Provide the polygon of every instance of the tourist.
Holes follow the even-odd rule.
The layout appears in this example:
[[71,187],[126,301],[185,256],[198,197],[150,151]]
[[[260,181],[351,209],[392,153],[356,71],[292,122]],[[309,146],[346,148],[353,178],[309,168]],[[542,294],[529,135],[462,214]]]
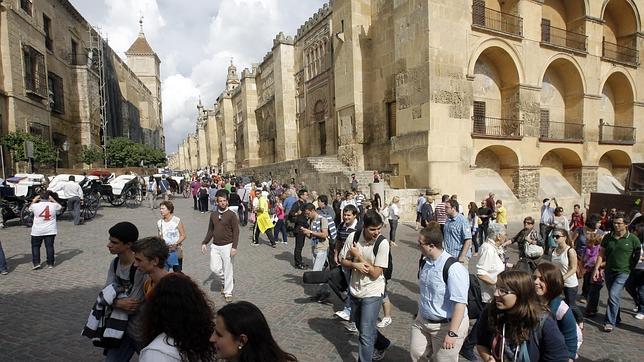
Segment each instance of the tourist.
[[607,212],[607,208],[601,208],[600,213],[600,229],[603,231],[609,231],[609,222],[610,218]]
[[335,197],[332,203],[332,206],[334,211],[335,217],[334,221],[336,225],[340,225],[342,221],[342,211],[341,207],[342,199],[342,193],[340,192],[336,192]]
[[308,203],[301,207],[311,226],[307,227],[301,227],[300,230],[305,236],[311,239],[313,264],[313,271],[320,271],[324,269],[325,261],[326,263],[329,244],[328,240],[329,236],[329,222],[327,217],[318,213],[312,203]]
[[[353,205],[357,207],[359,207],[358,206],[355,200],[354,194],[352,191],[349,191],[345,192],[345,198],[342,202],[341,205],[341,209],[344,210],[344,208],[348,205]],[[359,214],[359,218],[360,216],[362,214]]]
[[[539,228],[542,240],[546,243],[551,232],[554,227],[554,218],[555,208],[551,207],[551,202],[554,202],[556,208],[558,205],[556,198],[553,197],[552,199],[544,198],[540,213],[541,215]],[[546,245],[545,251],[549,251],[550,245]]]
[[136,241],[130,248],[134,254],[134,265],[142,272],[150,276],[144,283],[143,289],[146,301],[150,299],[153,288],[157,285],[162,278],[169,274],[166,265],[166,261],[169,255],[169,249],[163,238],[156,236],[142,238]]
[[421,192],[416,202],[416,224],[415,229],[417,232],[420,228],[422,219],[422,207],[425,203],[427,201],[424,194],[422,193]]
[[467,219],[469,224],[472,237],[472,241],[474,248],[474,256],[478,256],[480,244],[478,240],[477,234],[479,222],[480,220],[477,214],[478,208],[475,202],[470,202],[468,205],[468,210]]
[[171,192],[170,186],[168,180],[166,179],[166,175],[162,175],[161,178],[159,185],[160,192],[162,193],[164,200],[164,201],[168,201],[170,196]]
[[512,239],[507,241],[504,246],[514,243],[516,243],[518,248],[519,258],[527,258],[535,260],[541,257],[544,251],[544,243],[539,232],[534,228],[535,220],[530,216],[524,218],[523,223],[523,229],[518,232]]
[[571,230],[571,238],[575,248],[579,260],[583,260],[584,255],[586,248],[586,246],[590,239],[603,237],[604,232],[598,228],[600,227],[599,215],[595,214],[591,214],[586,221],[581,227],[577,227]]
[[434,200],[432,195],[425,195],[426,202],[422,205],[421,210],[421,227],[426,228],[429,223],[435,219],[435,215],[433,205]]
[[373,183],[380,183],[381,176],[377,170],[374,170],[373,175]]
[[45,244],[47,265],[50,269],[54,267],[55,257],[54,243],[57,233],[57,219],[58,211],[62,209],[61,205],[52,197],[50,191],[44,191],[41,195],[37,195],[33,200],[28,209],[33,215],[33,223],[31,229],[32,262],[33,264],[32,270],[36,270],[41,268],[40,250],[43,243]]
[[183,243],[186,238],[186,235],[184,225],[180,218],[174,215],[174,206],[172,202],[168,201],[162,201],[159,206],[160,212],[162,218],[157,221],[157,229],[160,237],[162,237],[169,249],[169,254],[166,263],[166,270],[181,271],[182,269],[183,255]]
[[50,191],[55,192],[61,192],[61,198],[67,199],[67,208],[71,210],[73,215],[74,225],[81,225],[81,203],[84,198],[84,194],[82,189],[80,185],[74,181],[76,176],[70,175],[67,181],[61,183],[55,188]]
[[317,205],[316,209],[318,213],[327,217],[328,219],[333,220],[335,219],[335,213],[332,207],[329,205],[328,200],[328,196],[326,195],[320,195],[317,199],[318,204]]
[[[352,300],[351,318],[355,321],[359,334],[358,360],[364,362],[383,359],[386,348],[392,343],[378,331],[376,323],[385,290],[385,282],[384,269],[388,268],[389,250],[389,244],[381,234],[383,220],[377,212],[371,210],[363,216],[363,231],[358,239],[355,232],[348,236],[340,253],[341,266],[351,269],[351,278],[349,288]],[[374,247],[380,238],[378,250],[374,256]]]
[[216,183],[213,182],[209,184],[208,193],[209,211],[215,211],[217,206],[216,198],[216,194],[218,190]]
[[392,245],[395,246],[397,245],[395,241],[396,239],[396,234],[398,223],[400,216],[399,205],[400,199],[398,196],[394,196],[391,202],[388,207],[388,220],[390,229],[389,232],[389,239]]
[[155,179],[154,176],[149,176],[147,185],[146,198],[147,199],[149,203],[150,209],[155,209],[156,207],[157,188],[157,184]]
[[507,217],[507,210],[503,205],[502,200],[496,200],[496,209],[495,207],[496,221],[497,223],[503,225],[506,229],[508,224]]
[[271,247],[276,248],[276,243],[274,237],[274,232],[273,230],[274,226],[269,214],[268,199],[267,201],[268,194],[268,190],[264,189],[257,198],[257,206],[254,210],[256,215],[256,223],[254,233],[253,241],[251,245],[255,246],[259,245],[259,237],[260,233],[264,233],[268,237]]
[[365,211],[363,204],[366,198],[362,191],[362,187],[361,189],[360,187],[356,189],[355,194],[355,202],[360,212],[360,215],[363,215]]
[[490,208],[490,209],[494,210],[496,205],[495,200],[495,194],[491,192],[488,194],[488,198],[485,199],[486,207]]
[[491,361],[565,361],[569,358],[564,339],[555,322],[537,298],[533,281],[528,273],[521,271],[509,270],[498,274],[496,288],[494,295],[496,303],[490,303],[482,313],[477,331],[477,348],[482,360],[486,362]]
[[204,178],[204,181],[200,183],[200,187],[198,191],[198,209],[201,213],[205,213],[208,212],[208,201],[209,195],[208,184]]
[[578,346],[577,323],[574,315],[568,304],[564,301],[562,301],[560,296],[564,289],[564,281],[561,271],[558,266],[552,263],[544,262],[538,265],[533,275],[535,291],[542,303],[548,307],[552,318],[556,320],[558,328],[562,334],[568,351],[568,357],[571,362],[576,359]]
[[374,193],[373,199],[372,203],[373,209],[381,215],[381,218],[383,215],[383,210],[385,206],[379,193]]
[[302,252],[305,241],[305,234],[301,231],[302,227],[306,228],[308,225],[308,221],[303,211],[303,206],[307,203],[308,193],[307,189],[301,189],[297,192],[298,198],[292,205],[290,209],[289,216],[294,224],[295,243],[294,254],[294,267],[298,269],[305,269],[308,267],[303,263],[302,256]]
[[444,238],[443,243],[444,249],[447,253],[458,259],[458,261],[466,265],[467,265],[471,256],[471,240],[472,238],[469,223],[463,214],[458,213],[457,206],[457,202],[454,200],[448,200],[444,203],[447,219],[443,230]]
[[[228,208],[232,211],[237,215],[239,215],[239,209],[243,207],[242,205],[242,201],[240,197],[237,192],[236,186],[232,186],[230,194],[229,192],[228,199],[229,203]],[[215,208],[211,208],[212,211],[215,211]],[[216,198],[216,192],[215,194],[215,200]]]
[[480,220],[479,227],[477,233],[479,246],[483,244],[487,238],[487,230],[493,218],[494,213],[494,209],[488,207],[486,201],[482,199],[480,206],[477,211],[477,215]]
[[[638,261],[635,267],[631,272],[625,284],[625,288],[634,300],[634,305],[633,312],[636,312],[635,318],[639,320],[644,320],[644,252],[642,252]],[[641,242],[644,236],[644,223],[640,223],[635,226],[635,231]]]
[[[276,199],[276,204],[274,205],[275,217],[278,219],[274,228],[274,238],[276,242],[284,244],[288,244],[287,234],[288,235],[286,223],[286,215],[285,208],[283,204],[282,199],[286,194],[282,194],[281,196]],[[282,236],[281,241],[278,237],[281,232]]]
[[268,324],[262,312],[253,304],[243,301],[239,301],[224,306],[216,312],[215,325],[215,330],[210,339],[216,350],[216,357],[221,360],[234,362],[297,362],[297,358],[293,355],[282,350],[278,345],[273,337]]
[[420,231],[418,242],[422,257],[421,265],[419,273],[419,288],[420,292],[418,312],[411,328],[410,353],[412,361],[458,361],[460,350],[468,331],[469,321],[467,314],[467,306],[469,283],[469,276],[466,268],[461,263],[454,263],[450,266],[447,280],[443,279],[444,273],[443,269],[451,255],[443,249],[443,236],[439,229],[429,226]]
[[[586,303],[584,317],[592,317],[597,314],[600,292],[604,283],[605,273],[604,267],[600,266],[599,271],[599,278],[593,279],[594,270],[601,247],[602,238],[606,234],[599,228],[599,216],[595,214],[589,216],[586,222],[588,229],[584,231],[585,239],[585,246],[582,258],[582,264],[585,270],[583,277],[583,282],[580,303]],[[593,227],[595,232],[591,231]]]
[[610,332],[614,329],[615,325],[621,322],[621,318],[619,310],[622,290],[631,270],[636,266],[636,262],[639,260],[641,251],[641,243],[637,236],[629,232],[626,226],[628,221],[623,213],[617,213],[613,219],[613,223],[614,231],[603,238],[599,255],[594,269],[593,280],[600,280],[600,274],[599,268],[605,261],[605,276],[606,284],[609,294],[607,304],[607,309],[603,331]]
[[228,193],[225,189],[217,190],[216,200],[217,204],[217,209],[211,213],[207,232],[202,244],[202,253],[206,255],[208,243],[210,246],[210,270],[219,278],[221,285],[221,292],[225,299],[228,303],[232,302],[234,283],[234,258],[237,254],[237,250],[239,239],[239,221],[236,213],[228,207]]
[[[140,324],[141,314],[141,306],[144,301],[144,284],[147,278],[146,274],[135,267],[135,259],[132,248],[138,237],[139,233],[137,227],[129,222],[119,222],[108,230],[109,237],[107,247],[110,253],[117,256],[109,263],[106,280],[103,290],[108,287],[115,288],[122,288],[123,293],[115,298],[110,306],[113,310],[127,316],[127,325],[122,328],[123,332],[119,346],[105,349],[106,361],[111,362],[129,361],[135,352],[138,353],[143,342],[142,329]],[[82,335],[92,338],[93,334],[91,330],[84,328]]]
[[580,210],[580,205],[575,203],[574,207],[573,212],[571,215],[569,229],[572,231],[576,230],[583,227],[585,223],[584,212],[583,214]]
[[564,284],[563,292],[565,301],[570,307],[576,315],[580,315],[577,308],[576,303],[579,282],[576,274],[578,261],[576,252],[573,247],[566,224],[565,228],[556,228],[552,233],[553,238],[558,246],[553,250],[551,259],[552,263],[558,266],[563,276]]
[[237,194],[238,194],[242,202],[242,206],[239,210],[239,218],[241,226],[246,226],[248,222],[249,195],[250,186],[246,187],[246,185],[238,184],[237,190]]
[[446,210],[445,212],[446,204],[446,203],[449,199],[449,195],[445,194],[443,196],[442,194],[441,202],[440,202],[435,206],[434,211],[435,219],[439,224],[442,232],[444,230],[444,226],[447,219]]
[[214,361],[215,346],[208,341],[214,330],[214,318],[213,307],[203,292],[190,277],[180,273],[171,273],[161,279],[155,287],[146,305],[143,321],[147,346],[141,350],[139,361],[144,362],[171,361]]
[[[353,205],[348,205],[342,212],[343,221],[338,228],[338,231],[335,245],[334,256],[336,264],[341,265],[340,254],[345,242],[350,235],[355,232],[353,239],[358,239],[362,231],[362,225],[359,224],[358,218],[358,209]],[[336,316],[350,323],[345,328],[352,333],[357,333],[357,328],[351,317],[351,294],[347,293],[344,309],[335,313]],[[351,275],[351,269],[346,267],[342,267],[348,285],[350,283]]]
[[358,181],[357,181],[355,173],[353,173],[351,174],[350,187],[351,191],[355,192],[357,190],[358,186]]

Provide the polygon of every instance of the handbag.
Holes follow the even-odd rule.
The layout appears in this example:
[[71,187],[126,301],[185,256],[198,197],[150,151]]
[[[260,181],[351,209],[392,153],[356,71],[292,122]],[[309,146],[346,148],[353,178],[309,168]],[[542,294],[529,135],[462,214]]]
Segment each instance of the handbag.
[[529,258],[537,258],[542,256],[544,252],[544,249],[540,246],[536,244],[531,244],[527,242],[525,244],[524,252],[525,250],[525,255]]
[[253,212],[249,213],[248,217],[248,221],[252,223],[255,223],[256,221],[256,217],[255,213],[251,213]]

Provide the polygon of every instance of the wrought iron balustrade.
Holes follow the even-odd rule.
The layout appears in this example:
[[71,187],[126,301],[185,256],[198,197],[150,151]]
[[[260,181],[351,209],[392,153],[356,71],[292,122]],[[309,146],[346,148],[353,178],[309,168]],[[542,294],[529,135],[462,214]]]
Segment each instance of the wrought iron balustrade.
[[577,142],[583,142],[584,137],[583,133],[584,125],[580,123],[564,122],[558,122],[542,121],[540,124],[540,140],[547,141]]
[[599,143],[610,144],[617,144],[632,145],[636,143],[635,127],[625,126],[617,126],[605,124],[602,122],[600,122],[599,131]]
[[472,133],[472,137],[489,138],[520,139],[523,137],[523,124],[522,120],[501,118],[485,117],[480,117],[476,116],[472,118],[473,124]]
[[608,42],[604,40],[603,43],[602,53],[602,57],[606,59],[637,66],[639,63],[639,57],[637,49],[629,47]]
[[478,4],[474,4],[472,12],[473,21],[473,25],[501,32],[519,36],[522,36],[522,27],[523,19],[518,16],[490,9]]
[[582,34],[555,27],[549,25],[549,22],[544,21],[541,25],[541,41],[544,43],[560,47],[587,52],[587,36]]

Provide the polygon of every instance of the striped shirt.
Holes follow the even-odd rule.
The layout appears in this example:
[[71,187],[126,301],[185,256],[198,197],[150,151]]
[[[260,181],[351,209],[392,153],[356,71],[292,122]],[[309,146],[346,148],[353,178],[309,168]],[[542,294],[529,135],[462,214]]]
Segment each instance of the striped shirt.
[[446,223],[447,215],[445,209],[445,203],[443,202],[439,202],[435,207],[434,212],[436,216],[436,221],[440,224],[444,225]]
[[355,197],[356,206],[361,207],[365,199],[365,195],[361,193],[358,193]]

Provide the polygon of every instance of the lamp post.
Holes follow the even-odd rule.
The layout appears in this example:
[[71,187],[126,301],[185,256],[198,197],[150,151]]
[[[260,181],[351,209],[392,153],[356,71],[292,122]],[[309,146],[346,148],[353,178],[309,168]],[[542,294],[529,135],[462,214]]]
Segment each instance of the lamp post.
[[69,150],[69,144],[67,140],[65,140],[62,145],[56,148],[56,164],[55,171],[56,175],[58,173],[59,163],[59,153],[62,147],[62,149],[65,153],[66,152]]

